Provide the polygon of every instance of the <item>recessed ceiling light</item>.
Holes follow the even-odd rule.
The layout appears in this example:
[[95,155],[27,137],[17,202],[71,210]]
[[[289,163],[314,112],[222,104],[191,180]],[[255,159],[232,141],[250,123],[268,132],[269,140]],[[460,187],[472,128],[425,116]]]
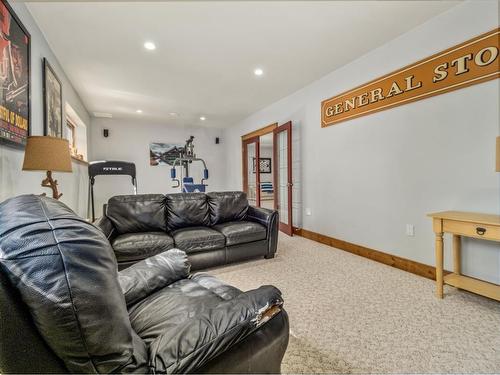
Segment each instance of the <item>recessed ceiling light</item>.
[[169,115],[173,117],[177,117],[180,115],[176,112],[170,112]]
[[149,41],[144,43],[144,48],[146,48],[148,50],[154,50],[156,49],[156,45],[152,42]]
[[140,113],[139,114],[143,112],[141,109],[137,109],[136,112],[136,113]]
[[202,116],[200,118],[201,121],[205,121],[206,119],[206,117]]
[[257,68],[254,70],[254,74],[257,76],[262,76],[264,72],[263,71],[261,68]]

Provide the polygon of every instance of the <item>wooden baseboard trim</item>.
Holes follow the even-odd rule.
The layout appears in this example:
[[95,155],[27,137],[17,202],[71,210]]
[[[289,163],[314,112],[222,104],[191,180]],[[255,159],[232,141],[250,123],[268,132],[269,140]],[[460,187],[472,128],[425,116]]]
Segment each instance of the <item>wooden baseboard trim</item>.
[[429,279],[435,280],[435,267],[424,264],[411,260],[393,255],[338,239],[300,228],[294,228],[294,234],[332,247],[382,263]]

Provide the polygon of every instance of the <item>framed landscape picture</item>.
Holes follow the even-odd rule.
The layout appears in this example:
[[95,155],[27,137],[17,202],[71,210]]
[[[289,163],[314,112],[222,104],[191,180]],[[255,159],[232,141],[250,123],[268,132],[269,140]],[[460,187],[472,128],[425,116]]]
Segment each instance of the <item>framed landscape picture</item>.
[[44,135],[50,136],[63,138],[63,132],[62,85],[54,70],[45,57],[43,60],[43,87],[44,109]]
[[176,143],[165,143],[155,142],[150,144],[150,166],[157,166],[168,165],[172,166],[175,160],[180,157],[180,153],[184,150],[184,145]]
[[6,0],[0,0],[0,30],[2,31],[0,41],[0,143],[19,148],[24,148],[30,133],[30,119],[31,115],[30,96],[30,35]]

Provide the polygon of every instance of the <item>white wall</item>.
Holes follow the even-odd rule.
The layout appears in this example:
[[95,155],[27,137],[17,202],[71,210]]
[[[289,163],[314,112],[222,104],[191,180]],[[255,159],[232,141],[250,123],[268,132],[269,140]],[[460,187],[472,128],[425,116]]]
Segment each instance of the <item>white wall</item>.
[[[457,6],[363,56],[306,87],[258,112],[226,131],[225,138],[229,155],[240,155],[241,145],[240,136],[269,123],[293,120],[295,135],[294,150],[299,149],[297,156],[302,184],[300,196],[303,208],[311,210],[312,216],[302,215],[302,226],[306,229],[428,264],[434,264],[433,231],[427,213],[451,209],[500,214],[499,176],[494,171],[494,141],[499,132],[499,79],[491,81],[324,128],[320,127],[320,104],[323,100],[498,27],[498,1],[469,1]],[[500,257],[499,244],[467,240],[464,247],[464,273],[500,283]],[[241,161],[236,157],[227,159],[229,189],[241,189]],[[407,237],[404,230],[407,223],[416,225],[416,237]],[[450,241],[447,237],[446,267],[451,270]]]
[[[223,138],[220,145],[215,144],[215,137],[221,137],[222,131],[218,129],[197,127],[187,128],[161,123],[113,119],[92,119],[90,134],[91,152],[91,160],[120,160],[134,162],[136,166],[139,193],[163,193],[180,192],[180,188],[173,190],[170,175],[170,166],[150,166],[149,153],[149,144],[153,142],[174,143],[184,144],[186,139],[191,135],[195,136],[194,142],[196,155],[206,161],[209,172],[208,191],[224,190],[226,183],[226,156]],[[129,178],[124,176],[101,176],[96,178],[95,188],[96,216],[100,216],[102,204],[106,202],[111,196],[121,194],[131,194],[132,186]],[[202,163],[194,163],[189,173],[195,178],[195,182],[199,182],[202,176]],[[102,134],[104,128],[109,129],[110,134],[108,138],[104,138]]]
[[[31,135],[43,135],[43,103],[42,58],[46,57],[62,82],[63,90],[63,103],[67,101],[85,123],[89,124],[89,115],[83,104],[65,74],[38,27],[24,4],[15,2],[12,6],[31,36]],[[0,144],[0,202],[15,195],[32,193],[37,194],[45,192],[51,197],[51,190],[40,186],[41,182],[44,177],[44,172],[25,172],[21,171],[24,155],[24,150],[17,149],[6,146]],[[85,216],[87,208],[87,167],[80,163],[73,161],[73,173],[54,173],[54,177],[58,180],[60,190],[63,194],[61,200],[82,216]]]

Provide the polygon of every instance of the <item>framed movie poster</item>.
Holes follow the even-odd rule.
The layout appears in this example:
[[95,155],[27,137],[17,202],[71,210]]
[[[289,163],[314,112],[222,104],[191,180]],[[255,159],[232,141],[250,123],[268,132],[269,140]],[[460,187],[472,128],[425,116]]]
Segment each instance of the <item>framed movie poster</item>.
[[30,102],[30,35],[6,0],[0,0],[0,143],[24,149],[30,132],[30,113],[31,109]]
[[63,138],[63,125],[62,92],[62,85],[54,70],[49,63],[45,57],[43,60],[43,86],[44,108],[44,135]]

